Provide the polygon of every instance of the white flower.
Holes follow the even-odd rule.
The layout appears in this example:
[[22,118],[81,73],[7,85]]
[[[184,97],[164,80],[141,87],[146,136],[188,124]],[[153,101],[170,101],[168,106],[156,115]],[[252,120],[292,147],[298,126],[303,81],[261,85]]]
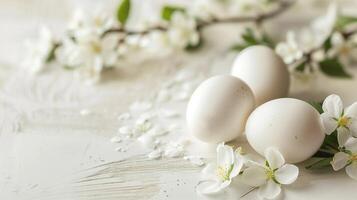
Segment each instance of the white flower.
[[324,112],[321,114],[321,118],[326,134],[329,135],[337,129],[338,134],[346,132],[350,134],[355,137],[357,137],[357,103],[355,103],[345,109],[344,110],[343,104],[341,99],[338,95],[332,94],[325,99],[322,106]]
[[199,34],[197,30],[197,27],[195,19],[181,12],[175,12],[172,17],[171,21],[170,22],[169,30],[167,32],[170,43],[173,47],[181,48],[181,49],[186,47],[188,45],[194,45],[198,44],[199,40]]
[[84,36],[75,40],[70,39],[66,39],[60,49],[57,53],[59,61],[67,68],[80,68],[76,72],[76,76],[86,84],[92,84],[96,83],[100,80],[100,76],[103,69],[107,67],[113,67],[116,63],[117,59],[117,55],[112,44],[105,40],[95,35],[82,35]]
[[265,164],[255,163],[257,162],[251,162],[251,166],[244,170],[243,174],[241,176],[243,182],[248,185],[255,187],[259,187],[258,193],[260,197],[271,199],[276,198],[280,194],[281,190],[281,185],[292,184],[297,178],[299,173],[299,169],[294,165],[289,164],[285,164],[285,160],[281,153],[277,149],[273,148],[268,148],[265,152],[265,157],[266,159]]
[[209,21],[210,20],[215,17],[223,17],[221,16],[224,10],[227,10],[225,1],[213,0],[195,0],[194,2],[193,0],[193,5],[189,7],[189,13],[193,16],[201,20]]
[[102,33],[111,28],[114,24],[114,22],[113,17],[112,17],[106,14],[108,13],[104,11],[96,11],[93,15],[89,15],[82,10],[78,9],[75,13],[73,17],[68,26],[68,29],[73,32],[74,36],[76,37],[80,37],[80,35],[85,34],[88,32],[92,32],[98,35],[102,34]]
[[338,141],[341,151],[335,154],[332,161],[331,160],[331,164],[334,170],[337,171],[345,167],[345,172],[346,170],[347,175],[356,180],[357,180],[357,139],[351,137],[345,132],[338,135]]
[[342,62],[346,64],[350,64],[356,61],[357,60],[357,56],[356,44],[351,40],[346,40],[340,32],[336,32],[332,35],[331,40],[332,48],[330,49],[328,53],[329,57],[338,57]]
[[30,70],[31,72],[36,73],[41,71],[44,69],[46,62],[48,62],[49,57],[52,52],[55,46],[55,41],[52,34],[48,28],[46,27],[42,27],[39,32],[39,38],[35,40],[31,41],[26,41],[25,45],[27,46],[28,52],[27,56],[23,64],[23,66]]
[[296,33],[294,32],[288,32],[287,38],[286,42],[279,43],[276,48],[276,52],[283,57],[284,62],[288,64],[300,59],[304,53],[309,52],[314,49],[322,47],[321,46],[331,34],[335,26],[338,12],[336,4],[332,3],[329,7],[326,15],[320,17],[315,20],[307,27]]
[[286,64],[290,64],[297,60],[301,59],[303,55],[303,53],[301,49],[299,48],[296,40],[296,36],[294,32],[290,31],[287,34],[287,38],[286,42],[282,42],[277,45],[275,50],[283,59]]
[[243,166],[244,161],[242,156],[237,152],[234,151],[232,147],[225,145],[222,143],[217,146],[217,165],[208,164],[203,170],[202,173],[206,181],[199,185],[197,188],[198,193],[203,194],[213,194],[219,192],[231,184],[232,178],[236,177],[240,172]]

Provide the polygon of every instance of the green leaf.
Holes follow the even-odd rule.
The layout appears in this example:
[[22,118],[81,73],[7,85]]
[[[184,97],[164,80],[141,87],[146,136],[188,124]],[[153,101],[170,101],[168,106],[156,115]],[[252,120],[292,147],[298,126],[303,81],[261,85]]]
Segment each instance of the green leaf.
[[303,72],[305,70],[306,62],[303,62],[301,63],[296,67],[295,68],[296,71]]
[[319,159],[313,163],[304,167],[307,169],[312,169],[310,170],[320,169],[327,168],[331,167],[331,166],[330,162],[332,161],[332,157],[328,158],[323,158]]
[[243,39],[242,43],[240,43],[236,44],[231,47],[231,50],[238,51],[240,51],[248,47],[256,45],[264,45],[272,48],[274,47],[274,43],[272,39],[265,33],[260,37],[256,36],[251,28],[247,28],[243,34],[241,35],[242,41]]
[[330,48],[331,50],[332,45],[331,38],[331,36],[329,37],[324,41],[323,46],[324,51],[327,52]]
[[61,44],[55,43],[52,48],[48,54],[45,62],[48,63],[52,62],[55,58],[55,52],[60,45]]
[[128,18],[130,13],[131,1],[129,0],[122,0],[122,1],[119,6],[117,10],[117,19],[122,25],[126,25],[125,24]]
[[314,102],[309,102],[309,104],[315,108],[320,114],[323,113],[322,104],[322,102],[318,102],[312,101]]
[[336,28],[340,30],[345,28],[345,27],[354,23],[357,23],[357,17],[353,16],[339,16],[336,23]]
[[198,43],[195,45],[188,44],[185,48],[186,51],[190,52],[195,51],[199,49],[203,46],[204,42],[202,38],[203,37],[200,37]]
[[161,11],[161,17],[163,20],[170,21],[174,12],[181,12],[185,13],[185,9],[182,7],[172,6],[166,5],[168,6],[164,6]]
[[324,73],[329,76],[343,78],[351,78],[352,76],[345,71],[344,68],[337,58],[331,58],[333,59],[328,59],[324,60],[319,63],[320,70]]

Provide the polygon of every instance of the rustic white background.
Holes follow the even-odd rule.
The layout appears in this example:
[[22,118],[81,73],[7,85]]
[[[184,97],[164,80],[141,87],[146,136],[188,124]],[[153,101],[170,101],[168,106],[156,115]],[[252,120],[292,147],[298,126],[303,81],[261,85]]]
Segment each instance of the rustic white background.
[[[23,73],[19,65],[24,55],[23,46],[24,39],[35,36],[40,25],[45,24],[52,28],[59,36],[75,7],[81,7],[90,10],[100,7],[114,9],[117,1],[105,1],[83,0],[79,1],[31,0],[0,0],[0,159],[0,199],[9,200],[71,200],[84,199],[88,200],[173,199],[199,199],[193,190],[199,179],[200,167],[195,167],[181,158],[174,159],[150,160],[146,158],[147,151],[136,144],[129,145],[127,152],[114,152],[115,145],[108,142],[119,126],[117,115],[127,110],[131,102],[148,97],[151,93],[157,91],[162,83],[176,76],[177,71],[188,70],[203,77],[229,72],[230,65],[236,54],[226,51],[230,44],[238,38],[239,26],[212,27],[204,33],[207,39],[206,49],[191,55],[183,55],[140,63],[105,74],[103,84],[93,87],[86,87],[74,80],[69,72],[52,69],[36,78]],[[357,198],[356,189],[357,183],[349,179],[343,172],[330,174],[305,172],[301,166],[302,173],[297,183],[285,189],[284,198],[290,200],[306,199],[323,200],[341,199],[352,200]],[[305,82],[294,80],[290,96],[306,99],[320,100],[330,93],[340,94],[347,104],[357,100],[356,88],[357,80],[337,80],[317,75],[316,80]],[[281,38],[285,30],[290,27],[299,27],[315,16],[323,12],[328,1],[302,1],[287,13],[267,25],[268,30],[277,38]],[[151,10],[155,13],[163,1],[154,0],[138,1],[136,10],[143,15]],[[355,11],[356,1],[340,1],[349,12]],[[238,199],[233,189],[224,197],[212,197],[212,199]],[[183,115],[185,111],[185,101],[175,105]],[[94,113],[84,117],[79,114],[82,109],[89,109]],[[253,193],[243,199],[257,199]],[[350,68],[351,72],[357,76],[356,69]],[[189,4],[189,0],[176,2]],[[246,142],[239,141],[240,146]],[[184,124],[183,116],[180,123]]]

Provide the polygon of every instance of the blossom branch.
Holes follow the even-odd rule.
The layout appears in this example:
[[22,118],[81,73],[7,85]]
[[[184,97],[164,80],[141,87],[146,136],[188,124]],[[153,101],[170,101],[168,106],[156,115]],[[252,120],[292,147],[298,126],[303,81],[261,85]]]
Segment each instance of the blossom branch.
[[241,23],[254,22],[258,24],[259,24],[264,21],[272,18],[277,16],[287,10],[295,1],[291,0],[286,0],[288,1],[280,1],[278,7],[275,9],[269,12],[261,14],[254,16],[247,16],[235,17],[227,18],[223,19],[215,18],[210,21],[206,22],[202,22],[198,25],[198,29],[213,25],[225,23]]
[[[262,23],[262,22],[275,17],[287,10],[295,1],[293,0],[284,0],[279,2],[279,4],[277,8],[269,12],[261,14],[254,16],[246,16],[234,17],[219,19],[221,18],[214,18],[209,21],[202,21],[197,24],[197,30],[200,30],[206,27],[219,24],[230,23],[243,23],[254,22],[258,24]],[[153,31],[167,31],[168,29],[167,27],[159,26],[155,26],[141,31],[135,31],[127,30],[124,28],[113,28],[108,30],[103,33],[102,37],[104,37],[108,34],[113,33],[122,33],[126,35],[145,35]]]

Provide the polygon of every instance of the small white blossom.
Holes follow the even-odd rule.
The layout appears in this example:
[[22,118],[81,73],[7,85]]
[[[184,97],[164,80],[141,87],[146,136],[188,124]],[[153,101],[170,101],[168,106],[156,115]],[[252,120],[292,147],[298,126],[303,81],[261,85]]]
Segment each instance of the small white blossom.
[[38,38],[34,40],[30,40],[26,41],[25,45],[28,50],[23,66],[30,71],[34,73],[38,73],[44,69],[51,53],[55,45],[55,41],[53,35],[50,30],[46,27],[42,27],[39,32],[39,38]]
[[338,141],[341,151],[335,154],[332,161],[331,160],[331,164],[334,170],[337,171],[343,168],[345,168],[347,175],[356,180],[357,180],[357,139],[351,137],[345,132],[338,135]]
[[79,10],[76,10],[73,17],[68,26],[69,31],[73,33],[75,37],[81,37],[81,35],[86,34],[89,32],[99,35],[100,35],[104,32],[109,29],[114,25],[114,18],[106,14],[109,12],[101,11],[97,11],[92,15],[90,15],[82,10],[78,9]]
[[275,50],[283,59],[286,64],[290,64],[297,60],[301,59],[303,55],[303,53],[301,49],[299,48],[296,40],[296,36],[294,32],[290,31],[287,33],[287,37],[286,42],[282,42],[277,45]]
[[348,107],[344,109],[342,100],[338,95],[332,94],[325,99],[322,106],[324,112],[321,114],[321,118],[326,134],[329,135],[337,129],[338,134],[346,132],[350,134],[355,137],[357,137],[357,102]]
[[223,12],[224,8],[225,10],[226,5],[224,1],[214,0],[196,0],[191,3],[193,3],[192,6],[189,7],[189,13],[193,16],[201,20],[209,21],[210,20],[213,18],[218,17],[222,17],[221,14],[226,12]]
[[340,32],[335,32],[331,37],[331,42],[332,46],[330,50],[328,52],[329,57],[338,57],[343,63],[347,64],[351,64],[357,60],[357,54],[356,43],[352,40],[346,40]]
[[251,162],[251,166],[244,170],[243,174],[241,175],[241,179],[244,183],[253,187],[259,187],[258,194],[261,198],[271,199],[275,198],[280,194],[281,190],[281,185],[285,185],[293,183],[297,178],[299,173],[299,169],[295,165],[289,164],[285,164],[285,160],[281,153],[276,149],[271,147],[265,150],[265,158],[266,160],[264,164],[259,163],[255,162]]
[[243,157],[239,153],[234,151],[233,148],[222,143],[217,146],[217,164],[215,165],[209,164],[203,169],[202,174],[206,180],[205,182],[197,187],[197,192],[205,195],[218,193],[227,187],[231,184],[233,178],[237,176],[240,172],[243,166],[244,162]]
[[185,14],[181,12],[175,12],[172,17],[172,18],[170,22],[169,30],[167,32],[169,39],[170,42],[173,47],[176,47],[182,49],[186,47],[188,45],[194,45],[198,44],[199,40],[199,34],[197,30],[197,27],[196,22],[194,18]]
[[322,45],[331,34],[334,29],[336,22],[338,10],[336,4],[332,3],[328,8],[327,12],[325,15],[318,18],[313,21],[308,27],[304,28],[297,32],[288,32],[287,41],[279,43],[276,47],[276,51],[283,59],[285,63],[289,64],[295,61],[300,59],[304,53],[309,52],[317,48],[320,48]]
[[114,49],[113,45],[109,44],[108,41],[104,40],[96,35],[84,35],[80,38],[77,38],[75,41],[70,39],[66,39],[57,54],[59,60],[65,67],[74,69],[77,68],[79,69],[76,74],[78,78],[88,84],[94,84],[100,80],[101,73],[104,68],[111,67],[115,65],[117,60],[117,55]]

